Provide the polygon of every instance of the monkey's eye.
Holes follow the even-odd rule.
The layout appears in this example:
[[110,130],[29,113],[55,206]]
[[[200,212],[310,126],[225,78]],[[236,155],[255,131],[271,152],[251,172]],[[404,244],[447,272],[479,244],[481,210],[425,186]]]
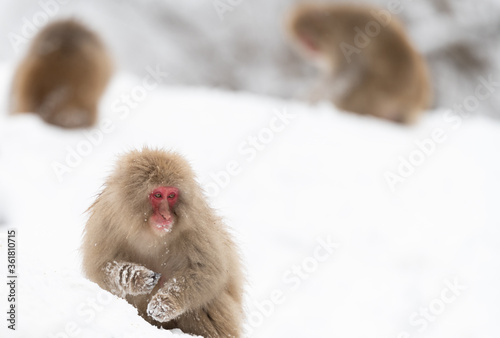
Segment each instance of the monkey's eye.
[[169,199],[172,199],[176,196],[175,193],[172,193],[167,196]]
[[153,195],[155,196],[153,197],[158,198],[162,198],[162,194],[161,193],[157,193]]

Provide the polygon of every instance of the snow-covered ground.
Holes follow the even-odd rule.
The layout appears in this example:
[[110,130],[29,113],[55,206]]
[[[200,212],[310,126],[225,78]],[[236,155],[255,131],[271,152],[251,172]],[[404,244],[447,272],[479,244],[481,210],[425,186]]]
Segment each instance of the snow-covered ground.
[[[17,332],[6,331],[6,279],[1,277],[1,337],[174,337],[183,333],[161,331],[147,324],[128,303],[103,291],[82,276],[79,249],[87,209],[99,191],[118,154],[146,145],[179,151],[190,160],[213,205],[234,232],[242,252],[248,277],[247,298],[247,328],[249,337],[375,337],[486,338],[499,336],[500,298],[500,216],[498,212],[500,184],[500,124],[474,115],[464,117],[444,109],[428,115],[415,127],[405,127],[372,118],[340,112],[326,102],[313,107],[294,101],[209,89],[159,86],[147,92],[141,85],[146,72],[140,77],[118,72],[102,101],[100,125],[90,130],[65,131],[45,124],[34,115],[0,116],[0,253],[5,258],[7,229],[16,229],[18,253]],[[0,106],[5,108],[12,63],[0,66]],[[2,257],[1,276],[6,276],[5,261]]]

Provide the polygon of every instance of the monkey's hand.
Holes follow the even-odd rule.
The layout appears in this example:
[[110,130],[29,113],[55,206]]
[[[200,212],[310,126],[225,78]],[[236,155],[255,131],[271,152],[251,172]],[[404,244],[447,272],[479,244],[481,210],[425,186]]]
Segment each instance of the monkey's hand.
[[125,297],[127,295],[137,295],[150,293],[154,288],[158,282],[161,276],[160,274],[148,269],[141,265],[133,263],[112,261],[107,263],[104,269],[111,292],[121,297]]
[[173,278],[160,289],[157,294],[153,296],[148,305],[147,312],[150,317],[159,322],[167,322],[176,318],[184,312],[181,302],[182,293],[181,295],[183,281]]

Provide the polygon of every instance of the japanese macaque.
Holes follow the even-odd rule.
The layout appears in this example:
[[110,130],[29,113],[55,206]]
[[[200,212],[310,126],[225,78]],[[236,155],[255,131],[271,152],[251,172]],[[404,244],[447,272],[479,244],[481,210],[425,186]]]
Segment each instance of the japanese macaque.
[[139,314],[152,324],[167,329],[179,328],[187,333],[210,337],[241,337],[242,313],[242,284],[243,278],[236,246],[221,220],[209,206],[188,163],[178,154],[145,148],[141,151],[132,151],[119,160],[115,171],[107,180],[105,187],[89,210],[90,216],[85,231],[82,249],[84,272],[88,278],[115,295],[124,298],[138,309]]
[[302,53],[321,68],[325,78],[316,92],[314,100],[319,98],[332,100],[339,108],[348,111],[375,116],[402,123],[409,123],[414,121],[422,110],[430,105],[430,88],[427,69],[423,59],[412,46],[400,22],[387,11],[369,7],[344,4],[335,5],[306,3],[299,5],[291,11],[287,22],[289,34]]
[[13,84],[13,93],[12,112],[17,113],[31,112],[39,114],[47,123],[66,128],[74,128],[89,127],[95,124],[97,117],[98,102],[106,87],[112,72],[112,62],[103,44],[97,35],[76,21],[70,19],[51,23],[37,34],[28,51],[27,55],[18,67]]

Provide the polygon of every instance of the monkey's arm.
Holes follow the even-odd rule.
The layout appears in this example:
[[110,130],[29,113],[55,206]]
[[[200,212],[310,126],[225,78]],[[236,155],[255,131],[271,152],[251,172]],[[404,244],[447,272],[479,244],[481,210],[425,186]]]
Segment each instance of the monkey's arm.
[[137,295],[150,293],[156,285],[161,276],[160,274],[150,270],[143,266],[138,264],[122,261],[108,261],[102,269],[103,273],[103,281],[106,287],[110,292],[122,298],[123,298],[127,295]]
[[224,269],[217,268],[215,264],[211,268],[206,265],[189,268],[182,272],[177,274],[165,283],[152,298],[148,305],[147,314],[159,322],[167,322],[176,318],[187,310],[201,306],[215,297],[223,287],[225,278]]
[[331,94],[330,96],[329,90],[332,86],[331,76],[322,75],[320,79],[317,80],[312,89],[310,89],[308,93],[303,98],[311,104],[315,104],[322,100],[331,99]]

